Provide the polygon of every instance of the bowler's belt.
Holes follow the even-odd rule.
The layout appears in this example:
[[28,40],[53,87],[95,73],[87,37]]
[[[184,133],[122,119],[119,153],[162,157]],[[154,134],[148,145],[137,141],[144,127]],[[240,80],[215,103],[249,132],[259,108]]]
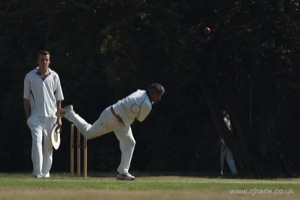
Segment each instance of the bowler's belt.
[[113,115],[117,118],[120,123],[124,123],[122,119],[119,115],[118,116],[111,105],[110,108],[110,109]]

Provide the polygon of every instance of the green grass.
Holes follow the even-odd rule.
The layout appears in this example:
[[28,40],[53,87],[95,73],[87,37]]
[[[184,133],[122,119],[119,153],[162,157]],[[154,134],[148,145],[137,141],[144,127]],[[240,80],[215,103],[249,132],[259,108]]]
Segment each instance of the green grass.
[[31,177],[30,174],[13,173],[9,174],[0,173],[0,188],[29,188],[66,189],[86,189],[109,190],[127,190],[131,191],[136,190],[196,190],[207,189],[220,190],[243,189],[252,189],[254,188],[263,190],[268,189],[274,190],[279,189],[283,189],[296,191],[300,191],[300,179],[275,179],[271,180],[251,179],[235,179],[215,178],[197,177],[175,176],[140,176],[134,181],[116,181],[113,176],[103,176],[83,178],[72,178],[67,174],[52,174],[51,179],[36,179]]

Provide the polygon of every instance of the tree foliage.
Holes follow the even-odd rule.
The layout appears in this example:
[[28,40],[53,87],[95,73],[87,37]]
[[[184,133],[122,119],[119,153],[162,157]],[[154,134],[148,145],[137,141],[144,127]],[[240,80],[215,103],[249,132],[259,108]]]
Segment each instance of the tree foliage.
[[[137,143],[132,165],[132,170],[211,172],[217,159],[217,140],[219,133],[223,136],[235,155],[240,171],[247,175],[260,176],[273,176],[292,175],[281,158],[285,155],[293,164],[295,170],[300,163],[296,158],[299,153],[297,142],[299,127],[297,117],[299,109],[299,49],[300,45],[299,2],[294,0],[267,0],[225,1],[209,0],[189,1],[185,0],[167,1],[145,0],[129,0],[115,1],[111,0],[75,1],[70,0],[36,1],[3,0],[0,4],[0,71],[0,85],[3,96],[1,100],[1,138],[0,156],[3,161],[0,170],[31,170],[30,151],[31,141],[30,132],[25,123],[22,105],[23,79],[26,73],[36,66],[35,53],[41,49],[48,49],[51,53],[51,66],[60,76],[65,97],[64,105],[72,103],[78,113],[92,123],[104,108],[138,88],[145,88],[150,82],[160,82],[166,87],[166,93],[161,102],[155,106],[149,117],[141,124],[137,123],[132,126]],[[118,145],[113,133],[99,138],[89,141],[89,170],[112,170],[119,164],[119,154]],[[69,123],[64,121],[62,145],[59,151],[55,152],[53,170],[63,171],[69,169]],[[230,113],[234,129],[232,133],[228,132],[220,114],[221,109],[226,109]],[[204,26],[209,26],[213,31],[209,34],[203,33]]]

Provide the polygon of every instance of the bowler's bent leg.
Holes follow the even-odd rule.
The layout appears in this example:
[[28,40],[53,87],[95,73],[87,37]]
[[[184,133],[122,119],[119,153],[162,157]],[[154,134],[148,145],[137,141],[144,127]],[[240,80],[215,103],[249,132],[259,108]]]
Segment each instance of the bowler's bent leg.
[[87,131],[92,125],[87,122],[80,116],[73,111],[69,113],[64,116],[64,117],[75,125],[83,135],[84,136],[86,136]]
[[122,124],[118,122],[116,118],[114,117],[109,108],[106,108],[100,115],[98,119],[92,125],[85,121],[84,119],[74,112],[71,112],[66,115],[65,116],[66,119],[75,124],[75,125],[80,131],[83,135],[85,138],[90,139],[101,136],[114,130],[119,128]]

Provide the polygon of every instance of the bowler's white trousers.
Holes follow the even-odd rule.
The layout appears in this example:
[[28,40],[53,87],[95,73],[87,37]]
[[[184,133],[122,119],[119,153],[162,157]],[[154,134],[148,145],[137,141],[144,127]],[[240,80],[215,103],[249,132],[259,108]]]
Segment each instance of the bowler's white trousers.
[[121,153],[121,161],[117,171],[122,174],[124,173],[128,173],[134,150],[136,142],[133,136],[132,131],[130,126],[126,126],[118,121],[116,117],[111,113],[110,107],[107,107],[101,114],[99,118],[95,121],[93,125],[86,122],[86,121],[73,111],[65,115],[65,118],[74,124],[87,139],[98,137],[110,132],[114,132],[119,142]]
[[40,117],[30,116],[27,121],[27,123],[31,131],[32,137],[32,145],[31,156],[33,164],[33,176],[37,176],[50,177],[50,172],[49,174],[52,164],[52,162],[53,148],[51,140],[51,131],[55,124],[57,119],[54,117]]

